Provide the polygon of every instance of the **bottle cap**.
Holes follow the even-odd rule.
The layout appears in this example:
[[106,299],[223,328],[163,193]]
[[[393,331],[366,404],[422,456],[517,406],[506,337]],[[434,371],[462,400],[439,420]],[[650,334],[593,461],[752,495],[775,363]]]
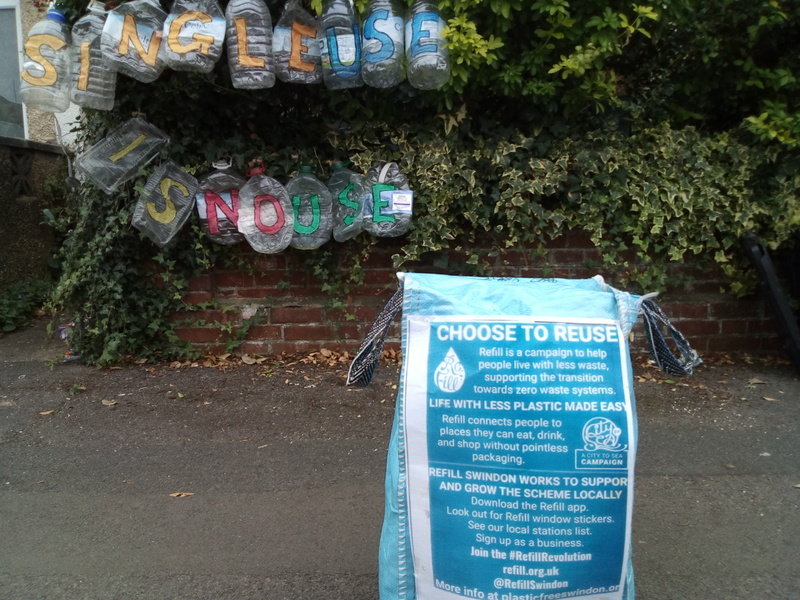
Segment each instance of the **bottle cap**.
[[212,162],[212,166],[213,168],[221,170],[230,168],[232,165],[232,158],[225,158],[223,159],[219,159]]
[[62,23],[66,23],[66,17],[62,11],[52,6],[46,13],[45,18],[51,20],[56,21]]
[[265,173],[265,167],[264,163],[262,159],[255,159],[249,163],[248,170],[247,168],[246,175],[249,177],[259,174]]

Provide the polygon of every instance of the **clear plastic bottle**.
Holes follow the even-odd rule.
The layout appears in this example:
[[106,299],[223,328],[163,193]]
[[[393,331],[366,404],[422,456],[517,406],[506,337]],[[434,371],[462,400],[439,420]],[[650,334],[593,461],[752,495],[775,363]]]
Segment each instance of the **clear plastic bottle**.
[[347,163],[339,162],[334,165],[332,174],[328,182],[328,187],[333,201],[333,238],[338,242],[343,242],[353,238],[362,230],[363,222],[363,209],[365,198],[364,180],[362,176],[347,168]]
[[363,86],[363,80],[361,76],[361,39],[359,23],[352,0],[325,0],[319,20],[320,24],[319,38],[323,79],[327,88],[333,90],[352,88]]
[[221,56],[226,28],[225,15],[216,0],[175,0],[170,12],[164,24],[164,40],[162,40],[161,49],[166,66],[177,71],[192,71],[204,73],[210,73]]
[[404,75],[403,71],[404,53],[404,22],[402,8],[397,0],[371,0],[368,7],[367,17],[363,25],[362,64],[362,78],[367,85],[378,88],[387,88],[395,86],[402,82]]
[[430,90],[441,88],[450,79],[450,68],[449,53],[446,47],[442,32],[445,22],[441,17],[435,3],[429,0],[416,0],[410,9],[406,20],[405,39],[405,48],[407,60],[407,77],[410,84],[417,89]]
[[199,184],[195,178],[171,161],[167,161],[156,170],[148,180],[137,202],[132,219],[132,225],[138,229],[159,246],[162,247],[169,243],[189,218],[194,207],[196,194]]
[[291,200],[285,187],[275,179],[266,175],[263,162],[254,160],[247,174],[250,178],[240,190],[239,195],[240,202],[238,228],[255,251],[262,253],[278,253],[288,247],[292,239],[294,228],[294,214]]
[[108,13],[101,38],[101,47],[104,59],[117,71],[144,83],[150,83],[156,80],[164,70],[164,64],[160,49],[163,33],[163,25],[167,15],[156,0],[135,0],[119,5]]
[[226,9],[227,45],[228,62],[233,86],[238,89],[258,89],[271,88],[275,82],[275,68],[272,47],[272,22],[268,8],[263,0],[231,0]]
[[287,0],[284,11],[277,23],[273,33],[273,51],[276,74],[281,81],[308,84],[322,83],[320,48],[318,38],[318,21],[300,5],[300,0]]
[[214,242],[225,245],[231,245],[241,242],[246,238],[238,231],[239,211],[239,191],[246,181],[243,177],[231,169],[231,161],[215,161],[212,165],[215,170],[200,181],[200,186],[196,198],[196,206],[200,220],[201,228]]
[[290,244],[293,248],[302,249],[314,249],[320,247],[330,239],[332,231],[332,202],[330,193],[325,185],[313,175],[311,166],[302,165],[298,174],[287,183],[286,188],[292,202],[294,217],[294,233]]
[[75,161],[75,168],[106,193],[111,194],[122,184],[136,177],[140,169],[156,158],[162,147],[169,143],[169,138],[166,134],[140,117],[134,117],[119,125],[111,131],[103,138],[78,156]]
[[88,13],[76,21],[72,29],[72,51],[73,55],[70,97],[75,104],[84,107],[107,111],[112,109],[114,105],[117,73],[103,60],[100,39],[106,19],[106,12],[103,4],[96,0],[91,0],[88,6]]
[[368,196],[365,205],[363,227],[367,232],[380,237],[395,237],[405,234],[410,227],[413,207],[413,193],[410,189],[406,177],[400,170],[398,165],[393,162],[377,162],[370,167],[365,176],[364,180]]
[[47,11],[45,18],[33,26],[24,44],[23,70],[21,71],[20,96],[23,103],[30,107],[49,112],[63,112],[70,106],[69,96],[71,64],[70,33],[64,13],[53,7]]

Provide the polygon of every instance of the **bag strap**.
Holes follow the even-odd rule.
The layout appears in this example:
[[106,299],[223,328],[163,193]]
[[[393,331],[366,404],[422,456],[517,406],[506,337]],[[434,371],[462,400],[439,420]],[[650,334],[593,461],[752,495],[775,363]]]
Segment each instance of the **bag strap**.
[[[676,376],[683,376],[692,375],[694,367],[702,363],[697,353],[690,345],[684,336],[674,327],[658,305],[652,299],[647,299],[642,302],[641,307],[644,318],[645,330],[651,353],[657,366],[665,373]],[[666,327],[680,355],[679,357],[675,355],[665,339],[661,331],[661,325]]]
[[366,387],[371,381],[380,359],[385,340],[391,326],[402,307],[403,301],[403,290],[402,285],[390,299],[382,311],[378,316],[356,354],[349,368],[346,384]]
[[[697,353],[682,334],[675,328],[654,300],[646,298],[641,305],[644,321],[645,331],[651,353],[658,367],[667,374],[675,376],[691,376],[695,367],[702,363]],[[403,304],[403,290],[402,285],[390,299],[373,324],[350,365],[346,384],[366,387],[371,381],[380,359],[383,347],[389,330]],[[662,325],[666,328],[676,347],[680,356],[674,354],[661,331]]]

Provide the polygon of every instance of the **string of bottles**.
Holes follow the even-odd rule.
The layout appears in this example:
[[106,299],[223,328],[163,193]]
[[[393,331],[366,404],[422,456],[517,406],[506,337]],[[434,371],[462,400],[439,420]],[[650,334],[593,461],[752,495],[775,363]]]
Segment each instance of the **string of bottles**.
[[289,247],[305,250],[318,248],[332,239],[342,243],[364,231],[380,237],[395,237],[408,232],[412,215],[413,193],[396,163],[378,162],[363,176],[349,169],[346,163],[336,163],[326,184],[317,178],[309,165],[302,165],[297,174],[284,185],[266,174],[263,162],[254,160],[244,178],[232,169],[229,161],[214,162],[214,170],[199,181],[169,160],[152,174],[145,186],[134,211],[132,224],[160,246],[166,245],[184,224],[196,206],[201,228],[216,244],[231,245],[246,241],[259,253],[278,253]]
[[209,73],[226,50],[232,86],[241,89],[265,89],[274,86],[276,78],[283,82],[324,85],[332,90],[364,86],[392,88],[406,79],[412,87],[427,90],[440,89],[450,78],[449,55],[442,32],[445,24],[433,0],[418,0],[404,13],[397,0],[370,0],[362,25],[351,0],[325,0],[318,19],[304,9],[300,0],[288,0],[274,28],[265,0],[231,0],[223,12],[217,0],[176,0],[167,14],[157,0],[131,0],[107,12],[101,2],[90,0],[88,11],[70,30],[63,12],[53,6],[31,30],[25,42],[20,94],[25,105],[51,112],[64,112],[71,102],[83,107],[112,110],[118,72],[145,83],[154,82],[165,69]]
[[[405,176],[394,162],[377,161],[363,176],[347,168],[345,163],[336,163],[327,185],[318,180],[309,166],[301,166],[299,172],[284,185],[267,174],[262,160],[251,162],[246,178],[232,169],[230,161],[213,163],[214,170],[199,181],[170,160],[163,164],[148,178],[134,210],[132,224],[160,246],[167,244],[184,224],[196,206],[201,228],[214,242],[229,245],[247,240],[256,251],[266,253],[278,252],[289,246],[300,249],[317,249],[332,237],[339,242],[347,241],[363,230],[380,237],[396,237],[408,232],[412,220],[414,195]],[[133,117],[115,128],[76,158],[75,164],[78,174],[110,195],[121,185],[129,181],[156,158],[170,139],[166,134],[140,117]]]

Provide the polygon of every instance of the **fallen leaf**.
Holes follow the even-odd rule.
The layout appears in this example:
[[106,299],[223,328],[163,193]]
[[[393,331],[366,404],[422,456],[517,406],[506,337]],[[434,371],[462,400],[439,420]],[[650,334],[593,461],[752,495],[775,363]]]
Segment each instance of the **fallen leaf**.
[[113,406],[117,404],[117,401],[111,400],[105,400],[105,399],[101,401],[103,405],[108,406]]
[[177,393],[179,394],[177,394],[179,398],[184,398],[185,396],[186,395],[180,392]]
[[169,496],[177,498],[186,497],[194,495],[194,493],[184,492],[176,492],[169,494]]
[[40,415],[44,415],[44,416],[53,414],[56,411],[54,410],[47,410],[49,411],[45,411],[39,412]]
[[756,378],[752,378],[748,380],[748,383],[752,385],[761,384],[766,384],[767,382],[760,380]]
[[762,398],[766,401],[772,402],[776,402],[780,400],[779,399],[770,397],[764,397]]
[[323,356],[328,357],[332,356],[333,353],[329,350],[325,348],[321,348],[320,352]]
[[241,357],[242,362],[248,365],[256,364],[257,360],[249,355],[244,353]]
[[795,486],[794,484],[794,487],[800,489],[800,484],[796,484]]

